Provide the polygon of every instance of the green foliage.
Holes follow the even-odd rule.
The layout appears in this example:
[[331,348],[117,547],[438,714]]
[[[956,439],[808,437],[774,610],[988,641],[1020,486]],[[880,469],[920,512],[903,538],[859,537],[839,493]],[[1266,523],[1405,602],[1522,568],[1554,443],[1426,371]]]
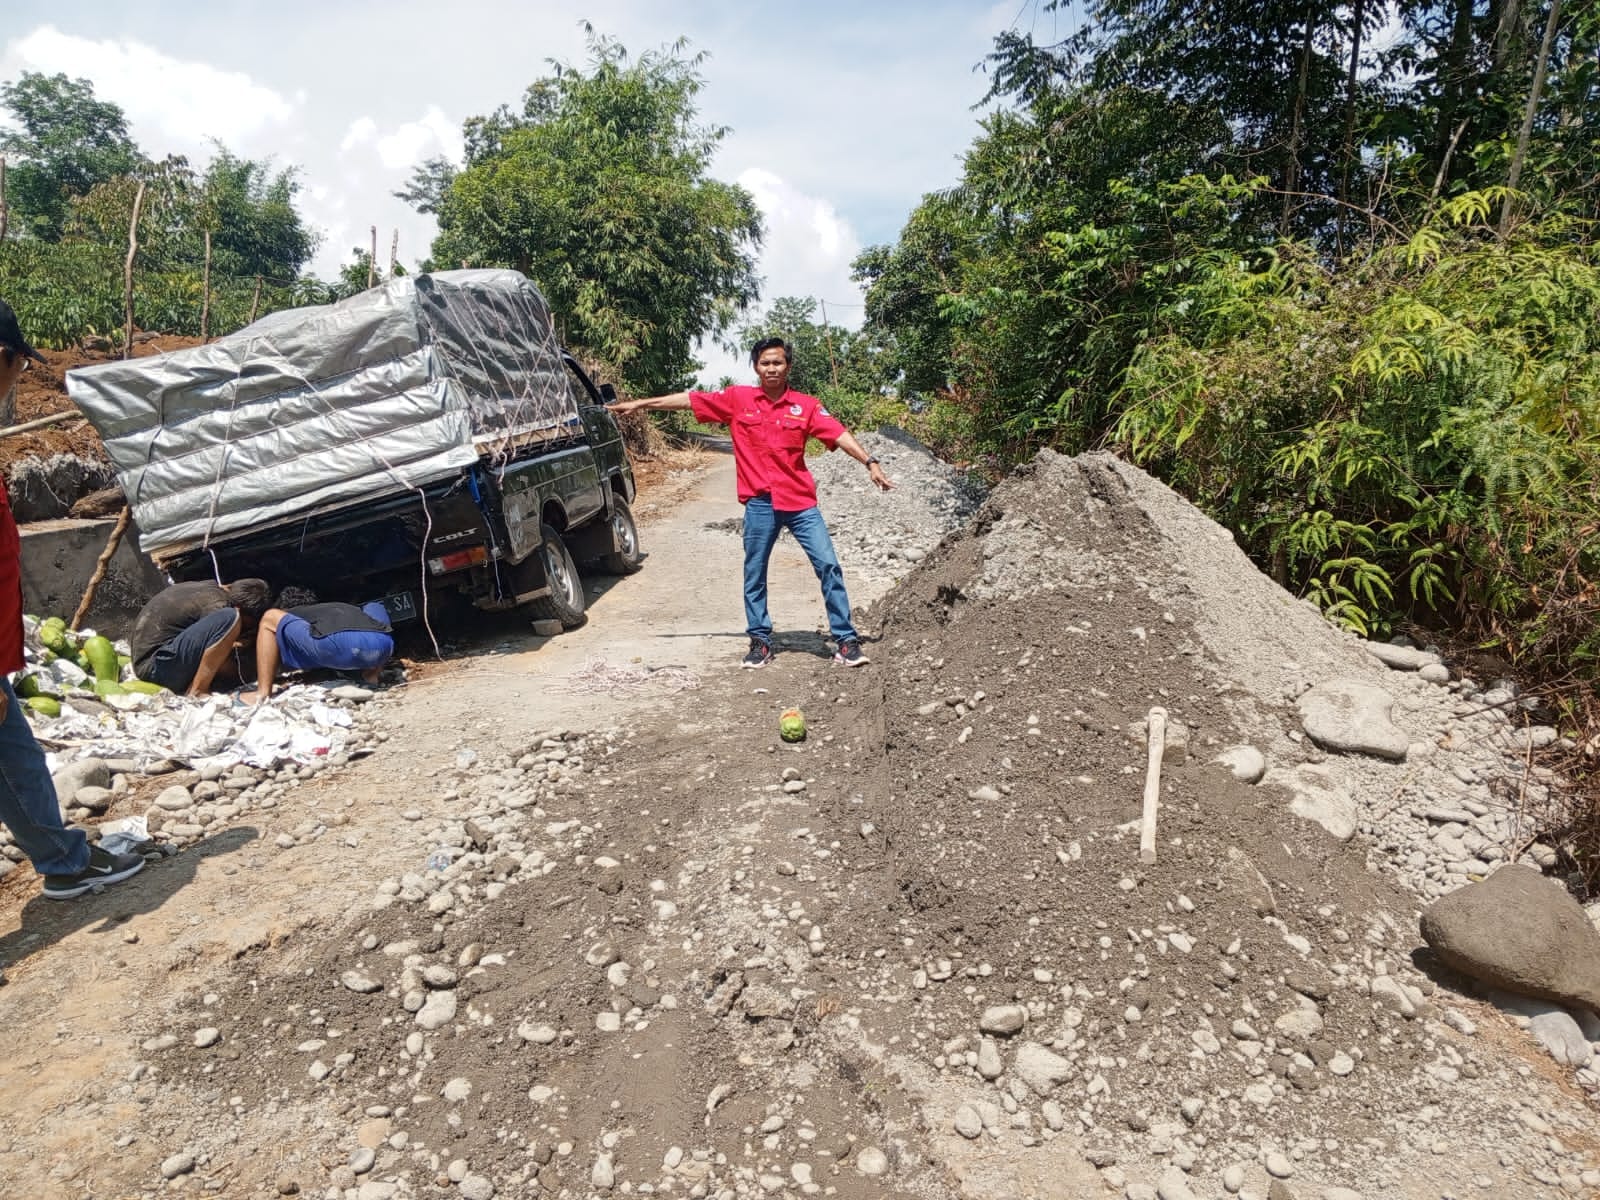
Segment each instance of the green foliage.
[[0,146],[24,159],[7,173],[12,218],[21,224],[20,236],[0,241],[0,277],[8,300],[22,313],[35,341],[57,349],[93,335],[120,339],[125,322],[124,263],[136,197],[140,196],[134,274],[134,315],[138,327],[198,336],[205,298],[205,236],[212,237],[208,333],[220,334],[242,326],[252,314],[328,298],[322,287],[299,276],[317,241],[295,208],[296,171],[237,156],[221,145],[202,174],[180,157],[151,160],[130,141],[120,108],[95,99],[89,82],[24,73],[18,81],[0,85],[0,98],[20,128],[0,139]]
[[695,99],[701,85],[697,57],[683,57],[683,43],[630,60],[619,43],[592,36],[587,70],[559,64],[528,88],[520,115],[505,110],[466,122],[467,163],[447,184],[442,170],[413,183],[420,205],[437,205],[441,231],[432,253],[439,264],[513,267],[531,275],[549,300],[568,341],[590,348],[622,369],[629,388],[642,395],[681,387],[693,368],[692,347],[702,335],[723,333],[758,292],[753,255],[761,237],[761,222],[753,200],[743,189],[711,179],[707,171],[724,130],[697,125]]
[[1398,610],[1425,617],[1449,613],[1516,654],[1593,663],[1600,654],[1600,366],[1600,256],[1593,229],[1559,216],[1525,224],[1509,243],[1485,235],[1499,196],[1464,195],[1440,205],[1431,224],[1337,273],[1308,257],[1278,259],[1270,272],[1220,268],[1199,281],[1189,322],[1140,348],[1125,377],[1117,435],[1132,453],[1242,532],[1248,549],[1354,629],[1371,632]]
[[774,301],[765,314],[740,326],[730,347],[742,353],[764,337],[783,337],[793,351],[790,384],[794,389],[819,396],[828,408],[851,428],[870,428],[885,424],[904,424],[904,404],[887,388],[891,363],[882,346],[862,332],[816,322],[819,304],[810,298],[783,297]]
[[6,198],[11,231],[52,241],[60,238],[73,198],[85,195],[97,185],[135,170],[141,156],[128,134],[125,115],[117,105],[95,99],[90,81],[24,71],[16,81],[0,84],[0,102],[17,124],[14,130],[0,130],[0,151],[9,157]]

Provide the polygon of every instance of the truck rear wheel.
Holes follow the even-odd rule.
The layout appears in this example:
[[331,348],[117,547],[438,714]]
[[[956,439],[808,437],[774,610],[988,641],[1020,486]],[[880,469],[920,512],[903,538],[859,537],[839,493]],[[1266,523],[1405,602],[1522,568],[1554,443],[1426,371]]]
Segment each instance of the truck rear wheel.
[[557,620],[568,630],[584,625],[586,601],[579,573],[559,533],[551,526],[544,523],[541,527],[541,543],[537,552],[551,593],[530,602],[530,610],[536,618]]
[[635,573],[643,567],[643,556],[637,526],[629,505],[621,495],[613,496],[610,524],[616,550],[602,557],[601,566],[606,572],[616,575],[627,575]]

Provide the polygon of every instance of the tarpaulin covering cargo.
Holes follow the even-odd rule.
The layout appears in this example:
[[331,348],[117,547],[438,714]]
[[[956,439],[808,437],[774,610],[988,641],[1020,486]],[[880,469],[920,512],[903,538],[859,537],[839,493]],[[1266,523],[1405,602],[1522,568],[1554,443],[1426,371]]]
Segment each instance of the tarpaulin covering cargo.
[[443,479],[485,456],[507,455],[522,443],[576,434],[580,428],[575,398],[545,300],[529,280],[513,270],[463,270],[401,278],[333,305],[280,311],[207,345],[159,356],[92,366],[67,373],[68,394],[99,431],[148,552],[171,552],[298,514]]

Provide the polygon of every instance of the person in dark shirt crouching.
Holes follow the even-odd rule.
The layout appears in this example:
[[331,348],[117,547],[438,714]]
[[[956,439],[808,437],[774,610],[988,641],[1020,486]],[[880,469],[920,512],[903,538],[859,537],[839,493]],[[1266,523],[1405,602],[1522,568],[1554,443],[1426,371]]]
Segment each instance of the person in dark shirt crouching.
[[292,670],[326,669],[358,673],[365,682],[375,683],[395,650],[388,611],[376,600],[360,607],[343,602],[319,602],[315,594],[305,588],[287,587],[280,592],[276,606],[264,613],[258,630],[256,647],[257,691],[240,693],[242,702],[258,703],[270,697],[279,668]]
[[206,695],[237,644],[245,642],[272,599],[270,589],[264,579],[246,578],[224,585],[206,582],[175,583],[157,594],[141,609],[129,638],[135,676],[187,696]]

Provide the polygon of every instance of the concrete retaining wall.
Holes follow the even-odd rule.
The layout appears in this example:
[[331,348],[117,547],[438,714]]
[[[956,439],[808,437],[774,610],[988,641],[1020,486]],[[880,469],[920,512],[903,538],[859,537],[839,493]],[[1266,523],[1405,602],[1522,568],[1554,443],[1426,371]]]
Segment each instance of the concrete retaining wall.
[[[36,522],[21,527],[21,563],[25,611],[41,616],[58,615],[71,620],[116,523],[114,518],[91,520],[62,519]],[[84,625],[113,638],[125,635],[143,604],[165,585],[165,578],[138,548],[136,530],[130,526],[100,585]]]

